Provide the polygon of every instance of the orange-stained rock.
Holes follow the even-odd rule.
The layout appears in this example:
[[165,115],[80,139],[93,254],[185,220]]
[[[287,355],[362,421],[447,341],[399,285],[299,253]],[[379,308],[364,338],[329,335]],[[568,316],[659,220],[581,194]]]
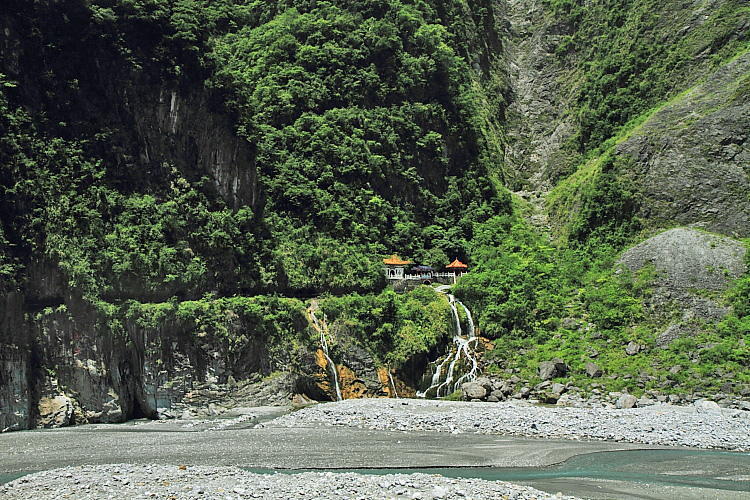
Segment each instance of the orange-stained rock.
[[328,363],[322,350],[323,349],[317,349],[316,354],[316,363],[321,369],[313,375],[316,384],[322,392],[331,396],[331,400],[335,401],[336,399],[335,389],[332,385],[330,379],[330,372],[328,369]]
[[366,397],[373,397],[368,392],[367,388],[363,381],[357,378],[355,373],[350,369],[344,365],[338,365],[339,382],[343,399],[354,399]]
[[395,397],[392,385],[391,386],[390,380],[388,374],[388,370],[384,367],[379,367],[377,370],[378,379],[383,387],[383,391],[387,394],[387,397],[391,398]]

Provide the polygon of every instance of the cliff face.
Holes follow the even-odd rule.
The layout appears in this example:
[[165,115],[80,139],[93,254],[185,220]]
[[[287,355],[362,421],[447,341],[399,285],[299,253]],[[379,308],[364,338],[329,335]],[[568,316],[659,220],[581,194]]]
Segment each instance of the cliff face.
[[714,232],[743,238],[750,236],[750,201],[747,194],[750,190],[750,146],[748,142],[750,110],[750,54],[746,53],[707,77],[703,83],[693,88],[658,111],[626,140],[616,147],[616,154],[634,159],[635,168],[624,173],[641,193],[640,215],[653,224],[668,225],[672,223],[701,227]]
[[[128,2],[112,2],[113,11],[82,0],[51,2],[11,0],[0,14],[0,104],[9,116],[2,118],[2,141],[0,184],[0,430],[155,417],[185,400],[206,403],[223,391],[250,397],[262,378],[280,370],[291,374],[262,399],[276,401],[296,392],[322,399],[333,397],[325,368],[316,357],[317,342],[299,299],[262,296],[269,291],[298,292],[379,289],[379,254],[407,249],[421,261],[463,257],[480,227],[492,217],[507,215],[509,203],[496,179],[540,205],[565,179],[606,153],[631,167],[615,175],[632,189],[634,212],[650,230],[686,224],[737,237],[750,237],[749,56],[745,45],[750,27],[732,0],[686,5],[671,1],[657,7],[643,1],[556,2],[540,0],[428,2],[434,9],[386,3],[371,7],[361,39],[340,39],[339,22],[347,33],[361,24],[342,1],[335,13],[285,11],[286,3],[270,6],[265,13],[211,18],[216,34],[197,25],[183,33],[172,21],[179,18],[171,3],[162,11],[138,11]],[[333,334],[345,394],[358,397],[392,394],[388,374],[344,314]],[[397,369],[399,391],[410,394],[436,345]],[[87,160],[96,172],[71,179],[64,189],[44,189],[46,178]],[[727,312],[721,305],[690,298],[712,321]],[[572,192],[569,212],[555,223],[565,227],[580,208],[580,192]],[[391,324],[397,315],[380,307],[366,321]],[[107,283],[90,295],[77,280],[80,275]],[[65,229],[49,237],[43,231],[52,214]],[[378,331],[382,347],[395,344],[388,328]],[[55,247],[70,227],[82,233]],[[593,168],[584,181],[592,184],[604,176]],[[71,147],[67,157],[54,148],[59,142]],[[456,20],[456,26],[442,26],[438,17]],[[597,50],[599,41],[617,40]]]
[[[507,20],[505,57],[513,95],[505,126],[505,161],[513,179],[513,189],[533,201],[532,191],[543,197],[562,180],[583,166],[593,150],[603,153],[613,146],[588,140],[592,113],[598,113],[596,106],[610,113],[596,118],[608,122],[616,132],[617,121],[637,120],[638,115],[621,112],[629,107],[647,115],[654,109],[660,110],[634,131],[632,125],[624,125],[615,141],[615,154],[635,160],[635,168],[624,174],[636,193],[640,217],[651,226],[693,225],[729,235],[745,237],[750,229],[747,212],[748,55],[741,42],[747,40],[750,26],[745,17],[730,13],[744,8],[728,0],[688,6],[667,2],[657,8],[642,1],[601,2],[579,9],[574,1],[557,8],[550,2],[520,0],[501,3]],[[721,59],[722,48],[733,44],[743,55],[718,69],[713,61]],[[600,45],[596,37],[611,40]],[[557,226],[564,226],[567,221],[556,221]]]
[[525,189],[545,194],[551,190],[567,162],[562,146],[575,132],[575,117],[569,113],[574,96],[575,85],[580,77],[575,66],[567,65],[554,53],[562,40],[571,34],[572,29],[564,20],[554,17],[538,0],[515,0],[501,3],[506,21],[504,34],[507,38],[504,56],[512,93],[512,97],[507,114],[505,155],[506,168],[511,172],[511,188],[516,191]]

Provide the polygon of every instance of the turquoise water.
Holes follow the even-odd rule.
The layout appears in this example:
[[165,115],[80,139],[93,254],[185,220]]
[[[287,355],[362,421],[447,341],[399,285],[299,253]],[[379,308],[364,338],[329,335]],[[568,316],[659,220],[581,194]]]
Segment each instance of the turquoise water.
[[[436,474],[456,478],[477,478],[527,484],[553,480],[569,479],[572,485],[577,479],[611,480],[668,486],[685,486],[735,491],[750,492],[750,454],[709,451],[685,450],[636,450],[630,451],[602,452],[576,456],[562,463],[547,467],[519,467],[503,468],[491,467],[469,468],[389,469],[360,469],[347,471],[365,474],[422,473]],[[253,472],[274,472],[269,470],[252,469]],[[301,471],[275,471],[290,473]],[[559,486],[566,482],[556,481]]]
[[[562,463],[547,467],[513,467],[509,468],[489,467],[470,468],[388,469],[337,469],[336,472],[355,472],[363,474],[421,473],[436,474],[456,478],[479,478],[487,480],[497,480],[529,485],[548,490],[560,491],[579,496],[587,496],[581,485],[584,480],[614,480],[626,483],[655,484],[666,486],[684,486],[741,492],[747,492],[750,499],[750,454],[710,451],[686,450],[636,450],[632,451],[601,452],[576,456]],[[247,469],[252,472],[263,473],[297,473],[303,470]],[[0,484],[13,480],[24,475],[23,473],[0,474]]]
[[33,471],[32,472],[12,473],[0,473],[0,484],[3,484],[14,480],[25,475],[32,473]]

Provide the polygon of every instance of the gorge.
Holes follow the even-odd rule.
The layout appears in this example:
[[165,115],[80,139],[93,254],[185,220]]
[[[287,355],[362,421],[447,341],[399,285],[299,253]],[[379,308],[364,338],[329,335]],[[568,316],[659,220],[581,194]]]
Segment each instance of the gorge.
[[[0,16],[0,431],[221,413],[236,407],[376,397],[443,397],[616,405],[623,397],[637,406],[713,402],[728,411],[750,412],[750,281],[747,246],[749,223],[750,10],[739,0],[695,2],[638,0],[303,1],[7,0]],[[402,294],[387,287],[382,260],[397,250],[405,258],[439,270],[453,260],[467,263],[472,271],[456,279],[449,299],[424,285]]]

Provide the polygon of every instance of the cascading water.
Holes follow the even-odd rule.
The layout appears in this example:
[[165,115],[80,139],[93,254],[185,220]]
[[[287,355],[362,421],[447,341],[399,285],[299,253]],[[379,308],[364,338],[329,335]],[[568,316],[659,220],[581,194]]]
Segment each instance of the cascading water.
[[337,369],[331,358],[330,359],[326,336],[327,326],[324,322],[319,321],[312,310],[308,308],[308,313],[312,321],[314,327],[320,335],[320,339],[321,349],[323,353],[331,372],[334,384],[337,401],[343,400],[342,394],[339,385]]
[[[431,385],[424,391],[420,391],[415,394],[419,397],[426,397],[431,391],[435,389],[435,397],[445,396],[460,388],[462,383],[473,381],[477,378],[478,364],[473,355],[473,350],[477,347],[478,339],[475,334],[475,327],[469,309],[452,295],[448,294],[449,303],[453,314],[454,328],[453,348],[441,359],[434,361],[435,369],[431,381]],[[462,356],[471,364],[471,369],[454,381],[454,374],[457,363],[461,360]],[[468,326],[468,335],[464,338],[456,304],[461,306],[466,313]],[[447,371],[444,369],[447,363]]]
[[393,377],[390,368],[388,368],[388,376],[393,390],[394,398],[398,399],[399,397]]

